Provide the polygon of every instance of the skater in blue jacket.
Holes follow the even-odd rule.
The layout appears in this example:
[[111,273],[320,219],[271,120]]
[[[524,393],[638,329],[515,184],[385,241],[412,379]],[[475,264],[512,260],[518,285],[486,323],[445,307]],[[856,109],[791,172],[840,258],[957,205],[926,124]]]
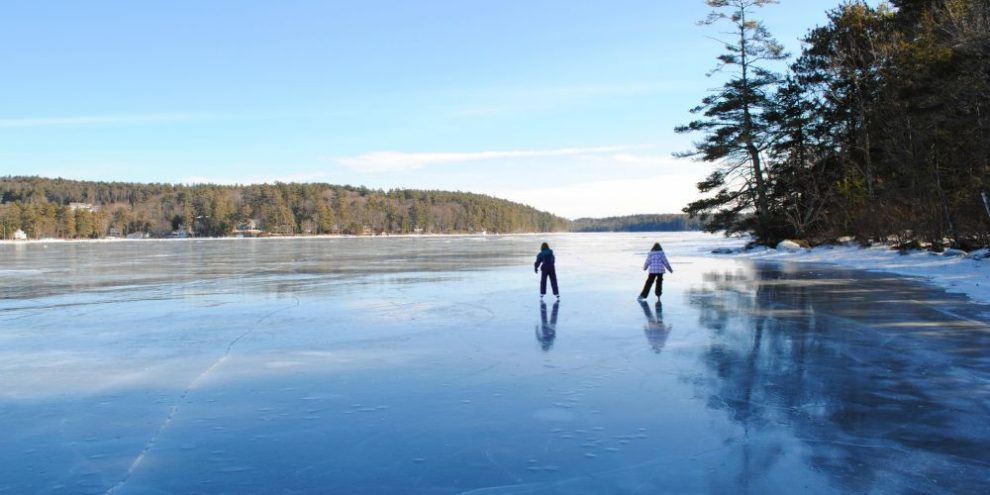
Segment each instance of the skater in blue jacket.
[[545,241],[541,246],[541,252],[537,255],[534,267],[534,272],[541,271],[540,294],[541,299],[546,293],[546,288],[547,280],[549,277],[553,293],[558,299],[560,298],[558,289],[558,285],[555,270],[555,258],[553,252]]

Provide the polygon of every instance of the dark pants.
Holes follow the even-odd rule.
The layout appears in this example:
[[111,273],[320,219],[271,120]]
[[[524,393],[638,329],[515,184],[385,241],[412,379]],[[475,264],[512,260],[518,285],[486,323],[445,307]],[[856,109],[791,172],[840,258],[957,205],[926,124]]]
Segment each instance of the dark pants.
[[645,298],[648,296],[651,286],[656,280],[655,294],[658,298],[661,296],[662,292],[663,274],[650,273],[643,289],[639,297]]
[[546,294],[547,277],[549,277],[552,289],[554,295],[559,295],[557,278],[555,273],[555,269],[551,268],[552,269],[542,270],[541,274],[540,291],[541,296]]

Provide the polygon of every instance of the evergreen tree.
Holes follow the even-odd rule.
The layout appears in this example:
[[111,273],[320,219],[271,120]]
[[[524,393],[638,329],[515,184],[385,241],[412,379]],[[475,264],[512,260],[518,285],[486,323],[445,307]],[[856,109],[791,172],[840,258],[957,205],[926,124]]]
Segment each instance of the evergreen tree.
[[[716,195],[692,203],[683,211],[707,220],[707,229],[732,231],[752,229],[759,239],[766,240],[772,236],[768,195],[768,179],[762,157],[768,146],[765,113],[772,103],[770,97],[778,76],[762,64],[786,59],[783,48],[772,36],[761,21],[754,19],[754,9],[779,2],[775,0],[706,0],[712,11],[702,24],[707,25],[725,21],[732,26],[733,41],[723,42],[725,52],[718,57],[719,64],[713,72],[732,71],[729,79],[720,89],[702,100],[702,104],[692,109],[692,113],[701,113],[703,118],[677,128],[676,132],[704,132],[702,140],[695,143],[695,149],[680,155],[696,157],[707,162],[717,163],[717,169],[697,187],[704,193],[716,191]],[[743,214],[755,212],[755,223]]]
[[74,212],[76,227],[76,233],[79,238],[93,238],[98,236],[95,227],[94,215],[91,211],[79,209]]
[[16,231],[21,228],[21,220],[20,205],[14,203],[10,204],[0,204],[0,231],[3,235],[2,239],[11,239]]
[[323,234],[333,233],[335,219],[332,210],[324,199],[320,199],[316,206],[315,218],[314,219],[318,227],[318,233]]
[[[507,218],[505,232],[535,231],[542,224],[553,230],[566,230],[568,221],[522,205],[475,194],[409,190],[385,191],[324,184],[268,184],[245,186],[138,184],[69,181],[29,177],[0,177],[0,195],[6,204],[0,204],[5,224],[12,226],[9,235],[20,227],[33,237],[99,237],[107,235],[110,228],[119,235],[135,232],[164,236],[184,225],[188,232],[201,236],[228,236],[235,227],[256,219],[258,228],[273,234],[316,233],[413,232],[417,225],[411,221],[411,210],[419,208],[423,228],[428,231],[466,232],[473,223],[466,214],[470,210],[486,227],[492,218]],[[95,214],[82,207],[70,213],[67,203],[92,201]]]

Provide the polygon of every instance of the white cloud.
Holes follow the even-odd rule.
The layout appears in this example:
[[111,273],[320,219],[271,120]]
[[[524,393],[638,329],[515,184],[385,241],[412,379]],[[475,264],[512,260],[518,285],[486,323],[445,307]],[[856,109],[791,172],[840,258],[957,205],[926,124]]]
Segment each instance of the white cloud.
[[679,166],[684,164],[684,160],[679,160],[669,155],[663,156],[624,154],[614,154],[609,157],[610,161],[622,164],[653,166]]
[[482,151],[476,152],[430,152],[414,153],[391,151],[377,151],[351,157],[337,158],[335,162],[360,172],[377,173],[415,170],[434,165],[501,159],[539,158],[548,157],[581,157],[596,156],[643,148],[643,146],[605,146],[603,147],[567,148],[544,150]]
[[83,116],[42,117],[24,118],[0,118],[0,128],[22,128],[60,126],[95,125],[116,124],[149,123],[197,120],[212,117],[208,114],[198,113],[156,113],[152,114],[95,115]]
[[[635,149],[649,149],[653,146],[604,146],[532,150],[414,153],[392,152],[376,152],[335,160],[355,170],[347,173],[314,171],[233,177],[194,176],[183,179],[181,183],[248,184],[282,182],[320,182],[358,184],[373,188],[436,188],[484,193],[525,204],[569,218],[614,216],[643,213],[676,213],[700,196],[695,186],[710,172],[710,168],[688,159],[680,159],[661,153],[635,153]],[[524,167],[530,164],[526,159],[535,159],[539,162],[553,163],[554,158],[572,161],[568,174],[556,174],[553,166],[543,168],[546,174],[523,181],[506,173],[506,167],[460,167],[427,174],[422,172],[407,176],[391,175],[385,172],[413,171],[436,165],[494,160],[521,160]],[[542,186],[529,189],[518,186],[530,183]]]
[[692,173],[698,168],[698,164],[694,161],[677,158],[670,154],[650,154],[617,153],[613,154],[587,155],[577,158],[583,161],[593,164],[599,167],[606,166],[612,171],[623,171],[628,174],[631,170],[637,172],[662,170],[668,174],[676,172]]
[[694,173],[677,173],[630,179],[600,180],[546,188],[491,191],[492,195],[525,204],[569,218],[618,216],[636,214],[679,213],[684,206],[700,197],[695,185],[705,176],[705,169],[698,167]]

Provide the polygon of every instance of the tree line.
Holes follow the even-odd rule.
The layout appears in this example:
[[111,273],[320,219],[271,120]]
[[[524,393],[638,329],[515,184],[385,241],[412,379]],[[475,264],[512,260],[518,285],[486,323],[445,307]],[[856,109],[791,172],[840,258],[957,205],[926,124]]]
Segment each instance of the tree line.
[[243,232],[260,235],[339,234],[477,233],[481,232],[504,233],[566,231],[569,227],[569,220],[524,205],[484,195],[456,192],[398,189],[386,191],[357,187],[324,184],[200,185],[144,184],[113,182],[92,182],[34,177],[2,177],[0,181],[0,225],[5,239],[10,239],[18,229],[31,238],[85,239],[134,234],[163,237],[172,235],[218,237]]
[[599,218],[580,218],[573,221],[570,230],[574,232],[633,232],[678,231],[701,230],[701,222],[696,219],[691,219],[685,214],[658,214],[654,215],[635,215]]
[[918,242],[969,248],[990,242],[990,208],[983,199],[990,182],[990,18],[990,0],[892,0],[874,7],[862,1],[847,1],[829,12],[827,23],[808,32],[802,50],[780,74],[772,69],[789,56],[757,17],[758,9],[777,0],[706,0],[713,13],[702,23],[728,26],[733,34],[725,40],[716,71],[727,75],[725,83],[691,110],[700,117],[676,131],[702,135],[691,150],[683,154],[716,164],[713,173],[697,186],[706,196],[683,209],[703,221],[708,231],[751,232],[758,241],[770,244],[785,238],[801,238],[817,244],[848,234],[872,242]]

